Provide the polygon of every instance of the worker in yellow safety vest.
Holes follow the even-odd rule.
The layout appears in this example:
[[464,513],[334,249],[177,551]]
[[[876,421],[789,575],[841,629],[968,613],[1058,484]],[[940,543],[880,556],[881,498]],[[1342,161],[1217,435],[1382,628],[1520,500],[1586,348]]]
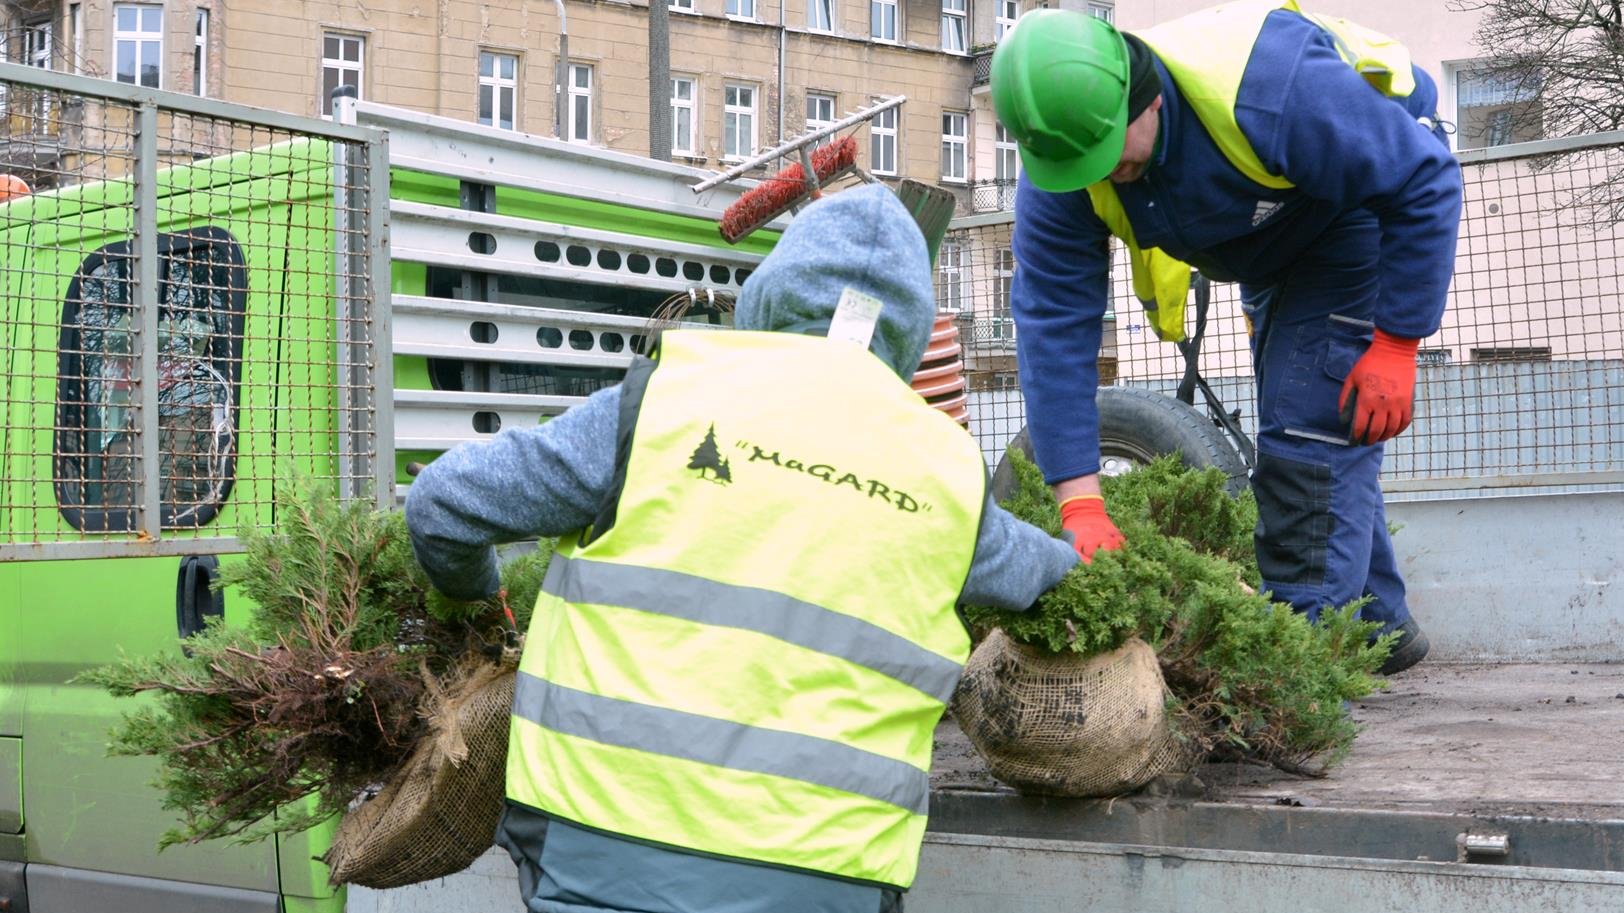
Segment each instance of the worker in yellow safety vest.
[[652,913],[870,913],[900,909],[900,894],[913,882],[926,821],[933,731],[955,687],[971,644],[955,608],[962,603],[1025,609],[1078,562],[1072,546],[1012,517],[988,498],[986,465],[972,437],[908,387],[934,324],[934,289],[924,239],[905,206],[882,185],[834,194],[801,212],[743,288],[732,331],[667,331],[652,359],[637,358],[624,381],[536,428],[504,430],[488,443],[458,447],[428,466],[412,485],[405,511],[418,558],[440,590],[464,598],[490,597],[499,587],[492,544],[537,536],[561,536],[528,632],[516,688],[507,776],[508,807],[497,839],[515,858],[527,909],[541,913],[594,910]]
[[1437,117],[1435,84],[1393,40],[1345,20],[1307,14],[1292,0],[1240,0],[1130,34],[1080,12],[1045,10],[1023,16],[994,53],[990,89],[1000,122],[1017,140],[1023,165],[1015,209],[1012,305],[1031,445],[1083,559],[1122,540],[1099,498],[1099,440],[1095,393],[1112,235],[1125,244],[1133,289],[1152,332],[1163,340],[1182,341],[1192,266],[1213,280],[1237,282],[1250,329],[1258,396],[1257,458],[1251,478],[1260,513],[1255,545],[1265,588],[1308,616],[1367,597],[1364,616],[1399,634],[1383,672],[1399,672],[1424,658],[1428,642],[1410,613],[1388,531],[1378,481],[1385,443],[1412,421],[1418,342],[1438,330],[1453,269],[1462,193],[1460,173]]

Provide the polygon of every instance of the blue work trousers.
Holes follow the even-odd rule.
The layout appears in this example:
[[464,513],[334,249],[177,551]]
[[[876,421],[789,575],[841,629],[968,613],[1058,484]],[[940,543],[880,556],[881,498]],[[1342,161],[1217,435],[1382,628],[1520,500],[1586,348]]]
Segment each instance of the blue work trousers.
[[1384,446],[1350,444],[1348,426],[1339,419],[1338,399],[1346,376],[1371,342],[1380,284],[1378,271],[1380,231],[1374,214],[1355,210],[1337,219],[1283,276],[1269,285],[1241,284],[1242,304],[1252,327],[1252,350],[1259,395],[1257,462],[1251,479],[1260,514],[1255,541],[1264,588],[1315,620],[1324,607],[1340,607],[1363,596],[1374,597],[1363,610],[1363,619],[1383,622],[1385,633],[1411,617],[1387,527],[1379,480]]

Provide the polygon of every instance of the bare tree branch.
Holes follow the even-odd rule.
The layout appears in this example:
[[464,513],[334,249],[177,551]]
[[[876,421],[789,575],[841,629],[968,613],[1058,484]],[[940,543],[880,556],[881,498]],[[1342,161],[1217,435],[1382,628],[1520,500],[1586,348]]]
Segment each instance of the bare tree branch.
[[[1624,129],[1624,0],[1452,0],[1449,8],[1481,15],[1473,41],[1483,52],[1484,62],[1470,74],[1472,106],[1461,104],[1461,137],[1475,146],[1540,138],[1574,136]],[[1575,195],[1575,200],[1611,222],[1624,216],[1624,170],[1617,155],[1605,155],[1611,167]],[[1534,163],[1542,171],[1563,166],[1572,156],[1548,156]]]

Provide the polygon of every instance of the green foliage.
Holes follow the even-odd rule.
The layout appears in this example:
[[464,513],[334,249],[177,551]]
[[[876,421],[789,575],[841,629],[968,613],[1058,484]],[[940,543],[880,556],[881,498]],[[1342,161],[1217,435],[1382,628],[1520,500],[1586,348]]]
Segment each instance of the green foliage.
[[[453,601],[434,591],[413,557],[403,514],[344,501],[308,482],[297,482],[279,495],[274,533],[244,533],[245,561],[227,566],[219,585],[237,587],[258,609],[243,628],[213,624],[183,642],[185,650],[125,659],[79,676],[122,697],[152,692],[156,699],[128,713],[111,735],[110,754],[160,758],[158,781],[165,807],[180,814],[181,826],[163,835],[160,846],[219,837],[248,841],[306,829],[343,810],[360,791],[387,778],[424,731],[427,705],[435,685],[470,663],[498,661],[512,631],[500,598],[473,602]],[[550,542],[503,566],[503,586],[521,631],[527,621],[551,552]]]
[[[1077,566],[1027,613],[971,607],[966,616],[977,626],[1003,628],[1013,639],[1057,652],[1071,651],[1086,655],[1112,650],[1136,635],[1155,647],[1187,737],[1205,752],[1233,753],[1290,768],[1318,755],[1326,765],[1338,761],[1356,733],[1343,704],[1371,693],[1380,684],[1373,674],[1389,651],[1388,639],[1367,643],[1377,625],[1358,620],[1358,604],[1323,613],[1319,625],[1256,592],[1258,572],[1251,540],[1258,512],[1249,491],[1235,499],[1227,494],[1221,470],[1189,470],[1169,456],[1137,470],[1102,482],[1108,510],[1127,541],[1120,550],[1096,553],[1091,564]],[[1018,491],[1003,505],[1015,515],[1053,533],[1059,532],[1059,512],[1035,465],[1012,450]]]

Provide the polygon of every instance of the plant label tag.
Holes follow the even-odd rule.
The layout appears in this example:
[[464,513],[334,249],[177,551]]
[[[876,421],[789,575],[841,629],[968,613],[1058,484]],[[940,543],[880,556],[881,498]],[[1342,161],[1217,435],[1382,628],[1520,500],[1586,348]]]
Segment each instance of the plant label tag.
[[846,286],[843,291],[831,322],[827,339],[854,343],[865,349],[869,346],[877,320],[883,307],[883,301]]

